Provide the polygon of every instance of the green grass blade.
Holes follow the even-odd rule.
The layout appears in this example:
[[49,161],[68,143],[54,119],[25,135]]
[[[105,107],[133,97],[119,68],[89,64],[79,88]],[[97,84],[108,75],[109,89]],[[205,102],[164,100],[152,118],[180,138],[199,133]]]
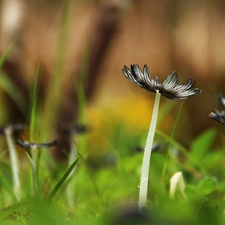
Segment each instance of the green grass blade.
[[[26,151],[25,153],[27,156],[30,162],[32,170],[32,181],[34,193],[37,193],[38,191],[38,185],[36,173],[36,169],[35,164],[33,160]],[[34,151],[34,149],[31,149],[31,151]]]
[[38,83],[39,71],[40,65],[40,61],[39,61],[36,72],[35,76],[35,80],[33,90],[31,101],[32,103],[31,107],[30,122],[30,141],[33,142],[34,142],[34,133],[35,127],[37,123],[37,95]]
[[60,179],[55,186],[51,191],[49,195],[49,199],[52,199],[56,194],[67,178],[78,162],[79,158],[78,156],[75,161],[71,164],[64,174]]
[[[38,84],[39,70],[40,66],[40,62],[39,60],[38,65],[36,71],[34,84],[32,93],[31,102],[30,122],[30,140],[31,142],[35,142],[34,140],[34,136],[35,130],[39,130],[37,128],[37,123],[38,118],[37,111],[37,96]],[[31,149],[31,156],[33,164],[33,175],[34,187],[34,191],[37,191],[38,189],[38,167],[40,156],[40,154],[39,149]]]
[[[1,71],[0,72],[0,85],[9,95],[10,96],[21,111],[26,118],[26,111],[25,98],[21,92],[11,80]],[[14,44],[11,44],[8,48],[0,58],[0,67],[2,66],[5,61],[8,57],[13,48]]]
[[175,122],[172,132],[169,144],[166,156],[166,159],[163,167],[162,176],[164,178],[166,171],[167,167],[168,159],[170,155],[172,145],[172,141],[174,138],[175,131],[179,120],[180,118],[181,113],[184,103],[184,101],[182,101],[182,102],[179,109]]
[[[199,164],[199,161],[193,157],[189,150],[187,149],[174,139],[171,139],[171,136],[166,135],[166,134],[161,132],[158,130],[157,129],[156,134],[161,137],[165,140],[166,140],[178,149],[188,160],[190,162],[194,165],[199,167],[200,171],[198,171],[204,173],[206,172],[204,166],[201,164]],[[181,164],[184,166],[185,166],[185,164]],[[193,167],[192,169],[194,169]]]
[[25,103],[26,102],[25,99],[24,95],[22,93],[12,81],[2,72],[0,72],[0,85],[5,92],[9,95],[18,107],[23,114],[25,118],[27,114],[26,111],[27,107]]
[[56,120],[57,120],[57,116],[59,112],[61,99],[63,98],[63,95],[61,91],[63,87],[63,81],[65,65],[65,61],[67,50],[68,41],[67,41],[69,29],[70,21],[70,6],[72,1],[68,0],[70,1],[65,1],[62,14],[57,47],[53,74],[50,81],[48,89],[49,89],[48,94],[46,98],[46,106],[44,109],[42,117],[43,134],[43,137],[48,138],[52,131],[52,130],[55,126]]
[[15,43],[12,43],[0,58],[0,68],[2,66],[5,61],[8,57],[13,48],[14,44]]

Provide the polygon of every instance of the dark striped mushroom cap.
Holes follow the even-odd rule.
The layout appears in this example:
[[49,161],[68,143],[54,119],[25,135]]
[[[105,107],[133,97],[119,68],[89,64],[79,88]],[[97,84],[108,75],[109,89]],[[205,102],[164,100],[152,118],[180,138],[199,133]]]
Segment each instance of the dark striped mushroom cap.
[[197,88],[192,88],[194,85],[194,83],[190,77],[187,82],[182,84],[178,84],[179,80],[176,71],[174,71],[168,76],[166,78],[163,82],[164,83],[160,83],[157,75],[155,79],[151,78],[147,65],[144,65],[143,72],[141,71],[140,67],[136,64],[133,65],[132,64],[130,70],[126,65],[122,70],[123,74],[133,83],[140,87],[145,89],[151,92],[155,92],[158,91],[164,96],[170,99],[177,100],[182,100],[187,99],[187,98],[198,94],[202,91],[201,90]]

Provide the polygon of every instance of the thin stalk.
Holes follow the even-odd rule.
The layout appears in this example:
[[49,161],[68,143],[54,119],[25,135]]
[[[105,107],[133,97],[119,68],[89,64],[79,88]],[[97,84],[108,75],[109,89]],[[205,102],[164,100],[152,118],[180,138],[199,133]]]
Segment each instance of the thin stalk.
[[[32,101],[30,119],[30,142],[34,142],[34,136],[35,130],[37,127],[37,117],[38,119],[37,112],[37,108],[38,82],[39,74],[40,62],[39,60],[36,72],[35,77],[34,85],[32,95]],[[38,151],[40,150],[35,147],[33,148],[31,148],[32,169],[33,185],[34,192],[37,193],[38,189],[38,165],[40,152]]]
[[12,131],[11,127],[9,127],[5,129],[5,131],[6,139],[8,147],[10,160],[11,162],[12,177],[13,183],[13,187],[14,193],[18,200],[19,200],[20,196],[20,188],[19,173],[19,169],[18,158],[17,153],[15,148],[13,139],[12,135]]
[[159,91],[156,91],[156,93],[153,110],[152,117],[146,144],[144,153],[143,160],[141,175],[140,189],[139,196],[139,204],[138,202],[139,209],[141,209],[146,206],[147,201],[148,181],[149,176],[150,160],[153,143],[153,141],[155,133],[159,106],[161,94],[160,95]]
[[[173,140],[176,128],[180,117],[181,113],[184,103],[184,101],[182,101],[181,105],[178,112],[175,123],[173,127],[173,129],[170,140]],[[172,143],[172,141],[170,141],[169,144],[166,157],[166,160],[163,167],[162,175],[163,181],[164,179],[164,178],[167,166],[169,155],[171,151]]]
[[[170,138],[172,137],[167,135],[166,134],[161,132],[158,130],[156,130],[156,134],[169,142],[171,142],[173,146],[177,147],[182,154],[190,161],[194,164],[199,166],[200,170],[201,171],[198,171],[193,168],[191,168],[187,166],[184,164],[182,164],[182,167],[186,169],[188,171],[195,174],[198,174],[198,176],[201,176],[201,174],[206,174],[206,170],[202,164],[199,164],[198,160],[192,156],[191,155],[189,151],[183,146],[175,140]],[[172,159],[175,160],[178,164],[178,159],[174,159],[176,158]]]
[[39,74],[40,62],[39,60],[35,76],[34,87],[33,85],[32,99],[31,97],[32,103],[31,107],[30,120],[30,142],[34,142],[34,134],[37,124],[37,104],[38,88],[38,82]]
[[38,191],[38,187],[37,174],[37,165],[38,151],[39,151],[36,147],[32,147],[34,148],[31,148],[31,156],[33,165],[31,166],[33,166],[32,170],[33,184],[33,188],[35,193],[39,192]]
[[[75,173],[76,166],[67,178],[71,178],[70,182],[69,182],[66,190],[67,194],[68,204],[70,208],[71,206],[71,209],[74,205],[74,194],[73,185],[74,187],[72,177]],[[68,162],[68,166],[69,166],[74,162],[77,157],[77,150],[76,146],[74,142],[74,134],[73,136],[72,133],[70,138],[71,140],[70,147],[71,145],[70,150]]]
[[36,171],[36,160],[35,151],[38,149],[34,148],[31,148],[31,152],[34,152],[32,153],[31,154],[31,158],[30,155],[26,152],[25,152],[28,157],[28,158],[30,161],[32,169],[32,180],[33,190],[35,194],[38,192],[37,174]]

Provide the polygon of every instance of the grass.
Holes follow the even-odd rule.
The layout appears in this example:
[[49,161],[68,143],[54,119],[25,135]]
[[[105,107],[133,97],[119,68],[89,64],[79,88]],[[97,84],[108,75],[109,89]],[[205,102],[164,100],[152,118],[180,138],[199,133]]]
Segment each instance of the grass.
[[[153,151],[151,160],[150,181],[151,187],[148,192],[148,199],[146,211],[140,212],[137,208],[141,165],[143,153],[137,152],[130,147],[144,144],[141,137],[147,134],[145,129],[139,133],[128,131],[126,125],[116,124],[111,133],[113,137],[120,131],[120,144],[117,143],[118,139],[105,136],[108,142],[109,150],[103,155],[90,156],[88,152],[82,152],[80,160],[77,159],[68,167],[52,160],[51,164],[46,154],[40,154],[40,163],[36,165],[39,172],[36,180],[38,187],[37,191],[33,190],[34,179],[31,165],[29,161],[21,162],[26,158],[25,153],[20,161],[20,180],[21,184],[20,199],[15,197],[10,174],[10,161],[2,154],[0,162],[0,195],[1,203],[0,224],[88,224],[149,224],[149,220],[153,224],[223,224],[224,220],[225,168],[223,160],[224,153],[222,148],[214,149],[213,145],[216,135],[216,130],[207,130],[192,141],[189,151],[175,140],[174,134],[170,137],[160,131],[156,132],[156,140],[162,147],[162,151]],[[173,186],[173,193],[171,198],[170,180],[175,173],[180,171],[179,180],[182,174],[182,181],[177,180]],[[69,185],[73,181],[72,190],[73,205],[69,203],[66,189]],[[69,175],[76,165],[76,170],[72,179]],[[170,148],[171,153],[167,154],[166,149]],[[35,121],[34,114],[31,121]],[[167,166],[164,171],[165,161]],[[164,181],[162,183],[162,172]]]
[[[88,136],[92,133],[71,137],[72,149],[78,154],[77,158],[72,154],[67,165],[53,160],[47,149],[31,149],[31,155],[26,151],[19,155],[14,152],[19,159],[19,171],[14,172],[19,174],[20,192],[19,199],[15,188],[11,168],[15,170],[4,149],[0,149],[0,224],[19,224],[28,225],[44,224],[65,225],[76,224],[80,225],[91,224],[99,225],[104,224],[114,225],[119,224],[200,224],[224,224],[225,196],[225,179],[224,146],[214,147],[214,143],[217,133],[215,129],[207,130],[191,141],[188,149],[180,144],[176,139],[175,130],[181,111],[179,111],[174,127],[171,131],[171,137],[156,129],[155,140],[161,148],[152,152],[151,161],[151,169],[149,175],[149,183],[147,207],[142,212],[137,209],[138,203],[140,175],[143,152],[135,150],[137,146],[144,146],[144,138],[147,134],[146,130],[132,128],[118,120],[114,120],[109,132],[99,131],[101,138],[94,142],[104,142],[107,150],[100,148],[96,145],[88,142]],[[42,134],[40,139],[35,136],[36,129],[38,133],[43,128],[37,124],[42,116],[39,112],[37,94],[39,64],[36,71],[34,84],[31,90],[31,103],[30,116],[27,116],[27,107],[25,107],[22,94],[4,74],[0,71],[0,85],[12,98],[30,122],[30,140],[35,143],[44,140],[50,141],[46,134]],[[68,28],[63,26],[59,42],[64,44],[60,45],[57,54],[55,76],[51,89],[55,91],[58,87],[63,68],[62,61],[65,54],[64,50],[65,38]],[[78,90],[80,120],[88,125],[88,119],[85,109],[85,98],[81,83]],[[46,109],[44,113],[45,118],[52,118],[51,124],[56,117],[58,106],[49,104],[56,111],[49,114],[50,110]],[[159,117],[161,122],[172,107],[167,105],[165,110],[161,110]],[[10,52],[11,46],[0,59],[0,67]],[[48,119],[46,119],[43,126],[48,126]],[[49,96],[49,102],[53,102],[53,96]],[[88,63],[84,62],[84,72]],[[66,20],[65,13],[62,20]],[[78,145],[74,145],[78,140]],[[219,125],[215,123],[215,127]]]

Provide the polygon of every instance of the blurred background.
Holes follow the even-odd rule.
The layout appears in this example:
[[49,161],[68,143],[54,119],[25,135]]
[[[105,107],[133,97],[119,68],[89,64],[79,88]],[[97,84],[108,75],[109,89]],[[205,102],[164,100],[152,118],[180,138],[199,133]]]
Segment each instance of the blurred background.
[[[91,136],[94,145],[101,145],[102,132],[106,137],[110,135],[110,130],[123,126],[127,127],[128,132],[137,133],[148,129],[150,121],[154,94],[137,87],[128,81],[121,72],[124,65],[137,64],[143,69],[144,63],[148,65],[152,78],[158,75],[161,82],[173,71],[177,71],[181,83],[186,82],[190,76],[195,82],[195,87],[202,89],[202,93],[189,99],[185,102],[175,138],[183,144],[188,146],[193,138],[210,127],[214,127],[223,133],[224,126],[208,118],[209,113],[216,108],[222,110],[214,95],[219,93],[225,94],[224,86],[225,76],[225,2],[221,0],[210,1],[206,0],[162,0],[158,1],[150,0],[104,0],[100,1],[88,0],[0,0],[0,54],[2,54],[14,43],[12,50],[1,68],[1,73],[8,77],[21,92],[24,97],[24,105],[29,106],[30,100],[29,96],[39,61],[39,88],[38,97],[41,109],[45,110],[49,103],[48,97],[49,92],[53,92],[50,87],[53,79],[53,75],[58,73],[59,80],[54,101],[60,107],[56,116],[56,135],[68,144],[68,140],[60,135],[59,129],[71,127],[80,120],[98,131]],[[1,84],[0,99],[1,103],[0,118],[0,125],[15,122],[29,122],[28,118],[4,89]],[[181,102],[162,98],[160,108],[171,108],[165,112],[165,117],[159,125],[159,129],[170,135]],[[81,101],[87,106],[83,116],[79,107],[82,107]],[[29,107],[25,111],[29,111]]]

